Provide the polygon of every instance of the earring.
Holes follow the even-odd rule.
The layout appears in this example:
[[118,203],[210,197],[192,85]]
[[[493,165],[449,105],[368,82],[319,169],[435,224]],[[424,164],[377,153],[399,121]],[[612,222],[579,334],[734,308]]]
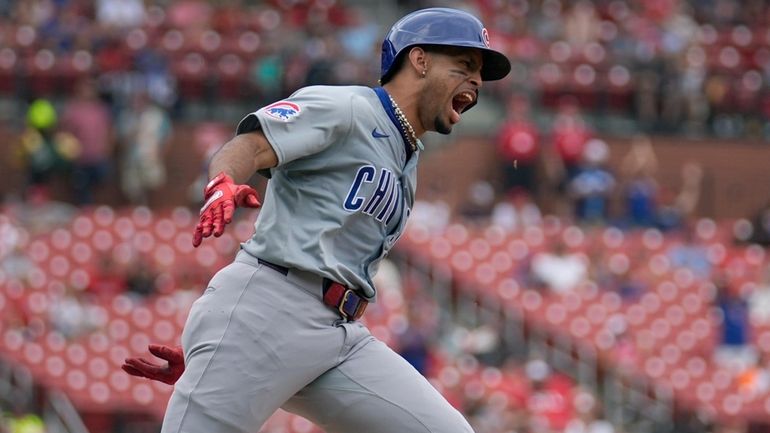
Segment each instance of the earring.
[[426,70],[422,70],[422,77],[424,78],[426,75],[427,70],[426,72]]

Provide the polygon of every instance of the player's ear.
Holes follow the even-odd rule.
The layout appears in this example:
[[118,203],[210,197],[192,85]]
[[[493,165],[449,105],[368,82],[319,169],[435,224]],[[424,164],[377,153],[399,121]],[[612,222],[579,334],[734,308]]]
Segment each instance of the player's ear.
[[423,76],[423,71],[427,71],[428,61],[428,54],[421,46],[416,46],[411,48],[408,54],[408,62],[410,67],[414,72],[417,76]]

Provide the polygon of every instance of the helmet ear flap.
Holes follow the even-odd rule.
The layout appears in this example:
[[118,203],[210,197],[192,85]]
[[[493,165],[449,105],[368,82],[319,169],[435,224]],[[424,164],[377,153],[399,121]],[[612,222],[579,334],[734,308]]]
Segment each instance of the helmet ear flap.
[[382,64],[381,77],[379,81],[381,85],[383,85],[388,82],[397,68],[397,63],[398,51],[391,41],[387,38],[383,41],[382,48],[382,55],[381,53]]
[[399,51],[396,51],[392,44],[388,41],[383,43],[383,59],[385,54],[385,46],[386,42],[389,46],[388,48],[392,54],[392,60],[389,60],[389,66],[387,70],[382,72],[382,75],[379,81],[381,85],[383,85],[390,81],[397,72],[401,69],[402,65],[408,55],[409,47],[407,47]]

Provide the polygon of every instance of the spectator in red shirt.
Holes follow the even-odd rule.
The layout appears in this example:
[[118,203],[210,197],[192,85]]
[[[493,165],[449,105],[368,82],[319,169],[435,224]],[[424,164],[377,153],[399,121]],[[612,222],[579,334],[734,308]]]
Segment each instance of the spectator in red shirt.
[[573,398],[573,391],[574,385],[570,379],[560,373],[552,372],[549,366],[543,361],[539,359],[533,359],[527,363],[525,370],[532,383],[532,391],[527,402],[527,407],[532,415],[535,429],[545,431],[563,431],[569,422],[574,417]]
[[565,177],[563,181],[565,184],[575,176],[579,171],[586,142],[593,136],[592,131],[583,119],[577,100],[572,97],[565,97],[560,103],[556,117],[554,121],[552,133],[552,138],[554,149],[563,168],[563,173]]
[[584,150],[586,142],[594,135],[581,115],[577,99],[572,96],[564,96],[560,100],[550,133],[550,144],[543,152],[544,173],[548,185],[556,194],[558,199],[551,201],[555,207],[552,212],[567,217],[572,215],[574,206],[568,193],[568,187],[573,178],[579,174]]
[[508,105],[508,116],[498,133],[497,150],[503,166],[504,182],[505,191],[510,192],[522,188],[528,192],[530,196],[536,194],[536,167],[540,151],[539,133],[537,127],[529,117],[530,105],[525,95],[514,95]]
[[96,298],[109,298],[125,292],[127,287],[127,282],[125,277],[110,256],[103,256],[99,261],[98,268],[92,274],[90,278],[90,283],[87,289],[90,295]]

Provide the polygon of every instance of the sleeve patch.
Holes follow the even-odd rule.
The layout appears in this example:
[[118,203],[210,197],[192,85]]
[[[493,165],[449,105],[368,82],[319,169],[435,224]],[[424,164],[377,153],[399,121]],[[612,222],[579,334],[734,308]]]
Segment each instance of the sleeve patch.
[[265,114],[280,121],[287,122],[300,114],[301,108],[298,104],[287,101],[279,101],[262,108]]

